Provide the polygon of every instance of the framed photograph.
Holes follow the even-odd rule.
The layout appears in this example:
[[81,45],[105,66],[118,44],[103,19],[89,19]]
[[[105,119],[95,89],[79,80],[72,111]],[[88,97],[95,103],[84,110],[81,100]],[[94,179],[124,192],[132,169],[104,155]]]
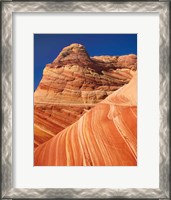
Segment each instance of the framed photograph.
[[54,199],[66,198],[73,199],[115,198],[136,199],[170,199],[170,184],[169,179],[170,169],[169,124],[170,106],[169,102],[170,62],[170,32],[169,28],[170,10],[170,1],[138,1],[134,2],[128,1],[39,1],[1,1],[1,77],[2,105],[1,164],[2,183],[1,194],[1,199]]

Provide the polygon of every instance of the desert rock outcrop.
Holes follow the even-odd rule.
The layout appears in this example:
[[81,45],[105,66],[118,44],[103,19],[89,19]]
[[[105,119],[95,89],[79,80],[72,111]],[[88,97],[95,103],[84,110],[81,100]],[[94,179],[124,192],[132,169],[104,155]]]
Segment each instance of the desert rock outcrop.
[[137,56],[132,54],[123,56],[98,56],[90,57],[86,51],[85,46],[78,44],[72,44],[71,46],[65,47],[53,62],[49,64],[47,64],[44,70],[42,79],[34,94],[34,143],[36,147],[45,142],[75,122],[90,109],[117,90],[126,84],[128,84],[131,79],[133,74],[137,67]]

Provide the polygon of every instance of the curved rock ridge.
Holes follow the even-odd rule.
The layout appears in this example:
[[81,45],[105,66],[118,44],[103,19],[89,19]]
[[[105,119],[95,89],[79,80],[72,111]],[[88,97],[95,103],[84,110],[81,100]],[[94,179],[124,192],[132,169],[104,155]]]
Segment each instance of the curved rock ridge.
[[113,93],[104,100],[99,103],[85,114],[76,122],[65,129],[48,141],[36,148],[34,155],[34,165],[37,166],[137,166],[137,87],[136,72],[130,83],[129,83]]
[[36,147],[45,142],[58,133],[76,121],[97,103],[101,101],[118,89],[129,82],[132,77],[132,73],[136,70],[137,64],[137,60],[136,55],[116,56],[100,56],[90,57],[87,52],[84,46],[80,44],[72,44],[69,46],[64,48],[54,61],[51,63],[46,65],[43,72],[43,76],[34,94],[34,145]]

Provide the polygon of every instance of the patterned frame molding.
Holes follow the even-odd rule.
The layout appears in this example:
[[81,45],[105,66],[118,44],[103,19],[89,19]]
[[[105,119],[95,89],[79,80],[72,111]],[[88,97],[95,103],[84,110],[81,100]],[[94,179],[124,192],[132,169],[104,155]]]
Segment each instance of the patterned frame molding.
[[[157,2],[126,2],[122,1],[118,2],[102,2],[98,1],[94,2],[72,1],[56,2],[45,2],[13,1],[1,1],[1,17],[2,15],[1,24],[2,28],[1,33],[1,51],[2,58],[1,77],[2,89],[2,132],[1,139],[2,137],[1,152],[2,153],[1,160],[2,192],[2,199],[11,198],[69,198],[144,198],[169,199],[170,194],[169,181],[169,122],[168,118],[169,114],[169,47],[169,1]],[[98,189],[93,188],[91,189],[79,189],[75,188],[67,189],[26,189],[19,189],[13,188],[12,181],[13,172],[12,169],[12,146],[13,142],[12,137],[12,90],[12,52],[13,48],[12,43],[12,12],[158,12],[160,20],[160,131],[160,167],[159,165],[160,172],[159,189],[138,189],[134,188],[122,189],[114,189],[110,188]]]

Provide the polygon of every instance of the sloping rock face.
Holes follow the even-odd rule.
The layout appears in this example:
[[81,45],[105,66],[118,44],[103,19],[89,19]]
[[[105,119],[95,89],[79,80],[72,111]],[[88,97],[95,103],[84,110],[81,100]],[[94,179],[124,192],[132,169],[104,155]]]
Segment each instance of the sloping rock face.
[[137,59],[136,55],[116,56],[100,56],[90,57],[86,51],[84,46],[79,44],[73,44],[64,48],[58,56],[51,64],[47,64],[44,70],[42,79],[34,94],[34,143],[35,147],[45,142],[64,129],[75,122],[85,113],[95,105],[104,99],[118,89],[129,82],[132,77],[132,73],[137,69]]
[[110,95],[104,100],[99,103],[85,114],[76,122],[53,137],[53,138],[36,148],[34,156],[34,164],[40,166],[137,166],[137,87],[136,72],[130,83],[124,86]]

